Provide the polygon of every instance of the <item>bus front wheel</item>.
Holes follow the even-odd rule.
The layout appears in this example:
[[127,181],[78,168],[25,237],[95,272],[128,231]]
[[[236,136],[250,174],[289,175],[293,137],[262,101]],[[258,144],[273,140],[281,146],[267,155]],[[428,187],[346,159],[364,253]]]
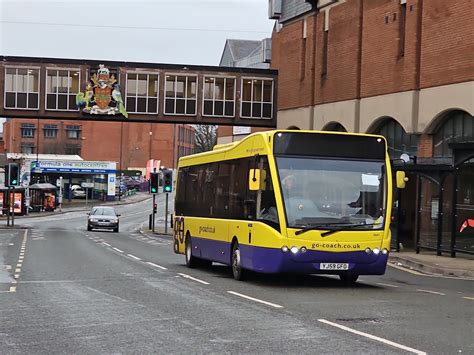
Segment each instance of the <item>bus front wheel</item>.
[[238,242],[233,243],[232,253],[232,257],[231,261],[232,273],[235,280],[239,280],[240,281],[244,279],[245,277],[245,270],[242,268],[241,263],[241,256]]
[[357,280],[359,275],[355,274],[347,273],[343,274],[340,274],[339,276],[342,282],[346,284],[347,285],[351,285],[355,284]]
[[191,238],[189,235],[186,239],[185,248],[186,266],[190,268],[195,268],[197,265],[197,260],[192,254],[192,245]]

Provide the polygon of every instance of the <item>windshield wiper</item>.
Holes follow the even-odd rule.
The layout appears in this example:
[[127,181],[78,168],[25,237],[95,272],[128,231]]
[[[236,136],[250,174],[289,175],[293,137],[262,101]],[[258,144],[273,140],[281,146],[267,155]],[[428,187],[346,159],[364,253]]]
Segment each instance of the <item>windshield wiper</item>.
[[324,237],[334,233],[340,231],[350,228],[365,227],[379,225],[383,223],[340,223],[334,222],[336,223],[328,223],[316,224],[308,226],[302,229],[295,232],[295,235],[299,235],[308,231],[320,229],[327,229],[328,231],[321,233],[321,236]]

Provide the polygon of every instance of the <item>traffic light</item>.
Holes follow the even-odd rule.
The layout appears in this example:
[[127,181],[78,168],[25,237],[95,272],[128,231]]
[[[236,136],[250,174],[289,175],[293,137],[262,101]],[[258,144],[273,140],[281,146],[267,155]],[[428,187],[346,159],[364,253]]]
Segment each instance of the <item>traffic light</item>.
[[156,215],[157,211],[157,205],[156,202],[153,206],[153,213],[155,213]]
[[20,182],[20,172],[19,165],[15,163],[9,163],[9,164],[5,166],[5,186],[10,187],[12,187],[19,186]]
[[149,182],[150,186],[150,193],[151,193],[155,194],[158,193],[159,183],[159,174],[154,172],[150,174],[150,178]]
[[164,170],[163,173],[163,192],[168,193],[172,192],[172,183],[173,177],[172,170]]

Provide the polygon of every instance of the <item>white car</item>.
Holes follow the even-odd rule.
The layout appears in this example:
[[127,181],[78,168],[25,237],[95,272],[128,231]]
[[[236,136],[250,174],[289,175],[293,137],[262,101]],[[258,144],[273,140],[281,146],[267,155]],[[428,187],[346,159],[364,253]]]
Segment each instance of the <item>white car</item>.
[[86,193],[84,189],[79,185],[72,185],[71,188],[72,198],[84,198],[86,197]]

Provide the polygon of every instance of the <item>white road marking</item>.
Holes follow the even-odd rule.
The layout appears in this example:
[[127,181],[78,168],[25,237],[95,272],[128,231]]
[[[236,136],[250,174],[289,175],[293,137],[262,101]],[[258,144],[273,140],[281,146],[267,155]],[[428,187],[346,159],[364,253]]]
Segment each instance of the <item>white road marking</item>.
[[16,286],[11,286],[10,288],[10,292],[16,292]]
[[22,263],[18,263],[16,267],[19,268],[23,267],[22,266]]
[[416,291],[420,292],[433,294],[445,296],[445,293],[444,293],[433,291],[421,289],[417,289]]
[[389,287],[398,288],[399,286],[394,285],[385,283],[375,283],[378,285]]
[[15,272],[18,273],[22,272],[21,271],[21,268],[16,268]]
[[358,331],[348,327],[322,319],[318,319],[319,322],[336,327],[343,330],[359,335],[363,336],[376,341],[410,352],[416,354],[422,355],[426,355],[426,352],[425,352],[409,347],[403,345],[395,342],[369,334],[364,332]]
[[112,246],[110,244],[106,242],[102,242],[102,244],[110,247]]
[[128,254],[126,255],[136,260],[140,260],[142,259],[131,254]]
[[229,293],[246,299],[254,301],[260,303],[264,304],[277,308],[283,308],[283,306],[265,301],[260,299],[255,298],[242,294],[232,291],[226,291]]
[[12,266],[11,268],[11,265],[4,265],[6,271],[7,270],[11,270]]
[[113,249],[120,253],[124,253],[125,252],[117,248],[113,247]]
[[474,300],[474,297],[463,297],[464,299],[473,300]]
[[19,274],[15,274],[14,277],[16,279],[20,278],[19,277]]
[[202,280],[198,279],[186,274],[178,273],[178,275],[183,276],[181,277],[185,278],[198,282],[202,284],[208,285],[211,284],[207,282]]
[[163,270],[168,270],[167,268],[153,263],[151,262],[145,262],[148,264],[157,268],[159,268]]

